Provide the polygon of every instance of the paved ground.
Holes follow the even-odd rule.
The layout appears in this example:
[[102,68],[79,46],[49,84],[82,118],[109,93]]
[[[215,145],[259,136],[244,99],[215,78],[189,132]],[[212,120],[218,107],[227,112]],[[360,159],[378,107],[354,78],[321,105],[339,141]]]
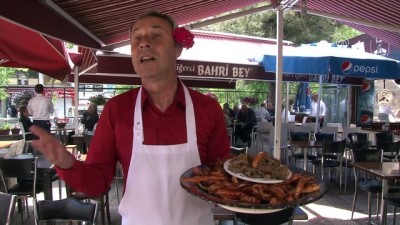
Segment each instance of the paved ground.
[[[329,187],[327,192],[322,199],[301,208],[308,214],[308,220],[299,220],[293,221],[295,225],[355,225],[367,224],[367,195],[363,192],[361,190],[356,207],[354,219],[350,221],[352,200],[354,188],[353,180],[350,179],[349,187],[346,194],[343,194],[339,189],[338,185],[335,181],[329,182]],[[117,201],[115,187],[113,184],[110,194],[111,214],[112,224],[116,225],[121,224],[121,220],[117,210]],[[27,224],[34,224],[32,208],[30,206],[30,218],[26,220],[26,213],[24,213],[24,220],[21,224],[20,215],[15,214],[12,225]],[[389,206],[388,224],[392,224],[392,208]],[[58,190],[56,186],[53,191],[55,198],[58,198]],[[374,216],[371,222],[378,223],[376,216]],[[228,225],[233,223],[226,221],[220,224]],[[376,212],[376,204],[373,204],[373,213]],[[43,195],[39,195],[38,198],[43,199]],[[57,181],[52,185],[57,186]],[[400,224],[400,218],[396,224]],[[268,221],[265,222],[269,225]]]

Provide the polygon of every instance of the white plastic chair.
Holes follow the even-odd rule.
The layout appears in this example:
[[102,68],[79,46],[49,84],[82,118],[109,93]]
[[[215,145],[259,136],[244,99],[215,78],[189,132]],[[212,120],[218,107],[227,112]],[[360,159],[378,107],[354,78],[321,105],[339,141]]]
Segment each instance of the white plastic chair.
[[[282,153],[281,158],[283,156],[287,163],[288,159],[287,151],[288,141],[288,136],[287,127],[286,123],[282,123],[281,128],[281,133],[280,138],[281,136],[280,149],[281,149],[283,154]],[[268,151],[272,156],[274,155],[272,151],[274,150],[275,134],[274,130],[271,130],[270,134],[269,132],[268,143]]]
[[347,139],[348,134],[351,133],[357,133],[361,132],[361,127],[344,127],[343,130],[342,139]]
[[[320,131],[321,133],[330,134],[334,134],[335,137],[334,140],[337,140],[338,127],[322,127]],[[340,140],[342,140],[341,138]]]
[[338,140],[342,140],[343,138],[343,127],[341,123],[327,123],[326,127],[336,127],[337,129],[337,135],[336,135]]
[[227,127],[227,132],[229,137],[230,143],[230,145],[233,145],[233,128],[231,127]]
[[24,149],[24,153],[28,153],[29,145],[31,141],[32,140],[27,140],[27,136],[31,136],[33,135],[32,132],[25,131],[24,127],[22,123],[23,122],[18,122],[21,132],[25,145]]

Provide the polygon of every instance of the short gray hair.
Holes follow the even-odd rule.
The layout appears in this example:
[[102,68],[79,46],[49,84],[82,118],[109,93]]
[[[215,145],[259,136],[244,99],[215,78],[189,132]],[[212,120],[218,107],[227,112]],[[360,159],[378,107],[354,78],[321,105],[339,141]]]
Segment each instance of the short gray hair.
[[164,20],[168,22],[171,26],[172,30],[173,30],[177,27],[177,23],[176,22],[173,18],[166,14],[161,13],[156,11],[150,11],[140,16],[136,21],[132,23],[130,27],[129,32],[130,34],[132,31],[132,26],[139,20],[148,17],[156,17]]

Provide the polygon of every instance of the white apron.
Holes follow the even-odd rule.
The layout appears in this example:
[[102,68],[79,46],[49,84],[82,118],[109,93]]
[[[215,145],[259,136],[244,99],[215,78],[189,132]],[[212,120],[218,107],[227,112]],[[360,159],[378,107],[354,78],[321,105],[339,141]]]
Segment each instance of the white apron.
[[[187,88],[183,86],[185,95],[187,132],[188,143],[182,144],[164,146],[156,145],[143,145],[143,134],[141,102],[142,87],[139,91],[136,101],[134,116],[133,141],[133,151],[129,168],[126,186],[125,193],[119,206],[119,212],[122,217],[122,225],[213,225],[213,216],[211,211],[213,205],[203,200],[198,199],[192,196],[181,188],[179,179],[181,174],[191,167],[200,165],[200,159],[198,151],[195,121],[193,104]],[[165,132],[175,132],[173,130]]]

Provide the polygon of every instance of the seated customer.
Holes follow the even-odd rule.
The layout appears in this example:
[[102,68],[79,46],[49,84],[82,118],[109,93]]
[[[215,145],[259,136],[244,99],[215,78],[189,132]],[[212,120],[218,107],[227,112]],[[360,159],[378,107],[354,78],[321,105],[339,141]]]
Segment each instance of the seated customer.
[[242,105],[238,115],[238,122],[242,122],[246,124],[242,126],[238,126],[234,129],[236,129],[235,135],[243,141],[245,145],[251,144],[250,143],[251,139],[250,135],[254,126],[255,126],[257,122],[255,113],[254,112],[251,108],[247,107],[247,105]]
[[93,131],[93,129],[94,125],[98,122],[99,118],[97,109],[97,105],[93,103],[90,103],[86,112],[85,111],[81,119],[81,123],[84,125],[85,129],[85,131]]
[[[23,126],[23,128],[25,132],[29,132],[29,129],[31,125],[32,127],[32,122],[29,116],[29,114],[26,106],[21,106],[19,109],[20,114],[19,121]],[[28,133],[30,134],[26,134],[25,139],[28,140],[32,140],[32,134]]]

